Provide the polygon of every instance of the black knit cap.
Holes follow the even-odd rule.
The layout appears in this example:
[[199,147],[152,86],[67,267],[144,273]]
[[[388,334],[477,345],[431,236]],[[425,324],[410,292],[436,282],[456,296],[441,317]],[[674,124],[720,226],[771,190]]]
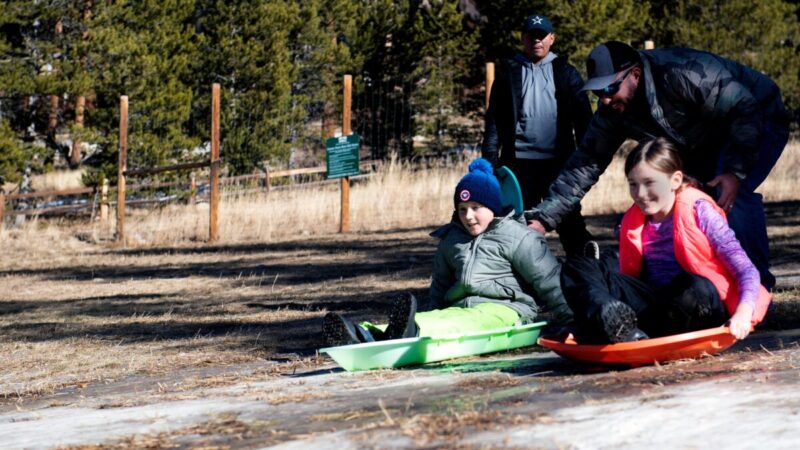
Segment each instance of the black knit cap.
[[633,67],[641,61],[638,52],[628,45],[617,41],[609,41],[594,48],[589,55],[586,62],[588,79],[581,90],[588,91],[603,89],[614,81],[618,73],[628,70]]

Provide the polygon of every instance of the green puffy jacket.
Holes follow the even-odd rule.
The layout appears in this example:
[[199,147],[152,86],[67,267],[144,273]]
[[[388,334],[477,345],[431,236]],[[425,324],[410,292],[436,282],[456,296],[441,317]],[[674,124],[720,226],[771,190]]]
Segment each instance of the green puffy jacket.
[[452,222],[430,234],[441,239],[435,257],[433,278],[430,289],[431,306],[436,310],[452,306],[468,307],[487,302],[501,303],[517,311],[524,321],[532,321],[536,316],[540,305],[552,312],[555,324],[565,324],[572,321],[572,313],[565,301],[560,285],[560,265],[549,249],[543,235],[533,231],[511,213],[507,216],[495,218],[485,232],[474,238],[468,234],[455,215]]

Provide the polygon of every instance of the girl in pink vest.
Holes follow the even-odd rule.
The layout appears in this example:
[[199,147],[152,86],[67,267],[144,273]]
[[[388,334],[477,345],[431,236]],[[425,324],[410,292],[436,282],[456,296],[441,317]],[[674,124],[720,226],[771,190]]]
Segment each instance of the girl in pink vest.
[[728,324],[731,333],[739,339],[746,337],[753,326],[762,320],[772,297],[761,285],[758,271],[746,255],[734,233],[728,226],[724,211],[707,195],[683,176],[681,158],[667,140],[660,138],[641,142],[628,156],[624,166],[634,204],[622,219],[618,263],[615,255],[605,253],[600,257],[596,242],[587,244],[587,256],[569,257],[562,268],[562,290],[580,328],[577,339],[587,342],[623,342],[698,330]]

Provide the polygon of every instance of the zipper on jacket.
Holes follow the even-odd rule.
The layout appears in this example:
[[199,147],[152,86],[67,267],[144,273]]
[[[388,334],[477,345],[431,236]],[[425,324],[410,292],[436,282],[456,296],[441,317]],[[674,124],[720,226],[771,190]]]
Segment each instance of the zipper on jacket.
[[466,287],[471,280],[472,270],[476,252],[478,247],[479,242],[484,237],[485,232],[477,236],[471,243],[469,255],[469,259],[466,264],[464,268],[464,275],[462,279]]

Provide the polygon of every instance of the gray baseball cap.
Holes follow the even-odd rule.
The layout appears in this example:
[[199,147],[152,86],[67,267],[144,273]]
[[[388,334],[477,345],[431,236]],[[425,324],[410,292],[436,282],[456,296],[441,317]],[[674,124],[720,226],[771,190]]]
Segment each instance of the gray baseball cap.
[[618,73],[628,70],[640,62],[640,57],[638,52],[628,45],[617,41],[610,41],[596,47],[592,50],[587,58],[586,64],[588,79],[581,90],[586,91],[592,91],[602,89],[612,83]]

